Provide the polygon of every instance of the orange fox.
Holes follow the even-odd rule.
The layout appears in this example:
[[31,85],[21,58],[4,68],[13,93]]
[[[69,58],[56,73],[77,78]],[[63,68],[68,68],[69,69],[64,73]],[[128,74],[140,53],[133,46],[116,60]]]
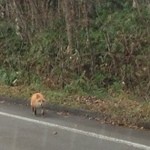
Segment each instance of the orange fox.
[[43,107],[45,103],[45,99],[42,93],[34,93],[31,97],[30,106],[31,104],[31,109],[34,115],[38,114],[37,113],[37,109],[40,108],[41,110],[41,114],[44,115],[44,107]]

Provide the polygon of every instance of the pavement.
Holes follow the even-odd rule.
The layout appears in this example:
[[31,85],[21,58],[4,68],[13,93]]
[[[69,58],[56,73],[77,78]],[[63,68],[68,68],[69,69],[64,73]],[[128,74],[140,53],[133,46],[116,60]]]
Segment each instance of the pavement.
[[150,130],[137,130],[114,126],[101,124],[94,120],[90,120],[82,116],[77,116],[69,114],[65,114],[60,112],[57,113],[53,111],[49,110],[46,111],[46,115],[43,117],[39,115],[35,116],[31,113],[30,107],[24,104],[15,104],[11,103],[4,98],[0,98],[0,150],[42,150],[40,149],[47,150],[150,150]]

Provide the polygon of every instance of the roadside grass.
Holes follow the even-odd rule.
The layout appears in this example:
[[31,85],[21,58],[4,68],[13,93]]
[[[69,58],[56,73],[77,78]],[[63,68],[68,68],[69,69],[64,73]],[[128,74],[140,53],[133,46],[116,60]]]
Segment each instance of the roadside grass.
[[103,115],[104,117],[103,119],[95,118],[98,120],[102,123],[106,123],[114,125],[124,126],[134,128],[139,128],[139,125],[141,129],[145,128],[144,125],[146,123],[150,124],[150,102],[148,101],[140,101],[133,99],[129,99],[130,95],[126,94],[127,93],[122,92],[116,96],[104,96],[103,94],[102,98],[100,95],[96,96],[90,95],[87,93],[81,93],[71,94],[63,90],[49,90],[48,88],[40,86],[41,85],[20,86],[8,86],[1,84],[0,85],[0,95],[4,96],[15,97],[17,98],[29,100],[32,93],[37,92],[42,92],[45,96],[48,102],[48,103],[56,105],[63,106],[70,108],[80,109],[89,111],[93,112],[97,112]]

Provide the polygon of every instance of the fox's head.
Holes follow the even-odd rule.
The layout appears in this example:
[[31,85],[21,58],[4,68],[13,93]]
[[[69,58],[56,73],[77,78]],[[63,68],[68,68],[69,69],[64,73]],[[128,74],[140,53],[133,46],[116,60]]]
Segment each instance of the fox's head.
[[39,106],[43,106],[45,103],[45,99],[40,99],[37,101],[38,105]]

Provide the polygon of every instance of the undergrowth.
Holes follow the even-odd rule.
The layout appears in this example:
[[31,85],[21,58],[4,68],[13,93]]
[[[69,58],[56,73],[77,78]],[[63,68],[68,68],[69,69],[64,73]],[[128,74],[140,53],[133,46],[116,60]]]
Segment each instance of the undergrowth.
[[117,96],[123,91],[138,96],[142,99],[149,100],[150,80],[149,72],[150,64],[150,60],[149,25],[150,21],[148,8],[145,6],[141,7],[140,12],[130,6],[130,1],[113,3],[110,1],[96,4],[98,5],[93,4],[96,10],[89,18],[88,28],[84,23],[84,16],[77,14],[76,19],[76,25],[74,28],[74,37],[73,41],[74,45],[72,54],[68,54],[66,50],[67,48],[68,42],[65,23],[65,17],[62,15],[55,14],[55,19],[51,20],[48,24],[43,27],[42,26],[32,31],[33,27],[30,22],[24,22],[27,26],[22,30],[21,35],[17,34],[15,21],[13,17],[10,20],[3,18],[0,24],[0,83],[10,86],[29,86],[33,84],[38,85],[42,85],[52,90],[63,90],[68,93],[75,94],[84,94],[95,95],[98,97]]

